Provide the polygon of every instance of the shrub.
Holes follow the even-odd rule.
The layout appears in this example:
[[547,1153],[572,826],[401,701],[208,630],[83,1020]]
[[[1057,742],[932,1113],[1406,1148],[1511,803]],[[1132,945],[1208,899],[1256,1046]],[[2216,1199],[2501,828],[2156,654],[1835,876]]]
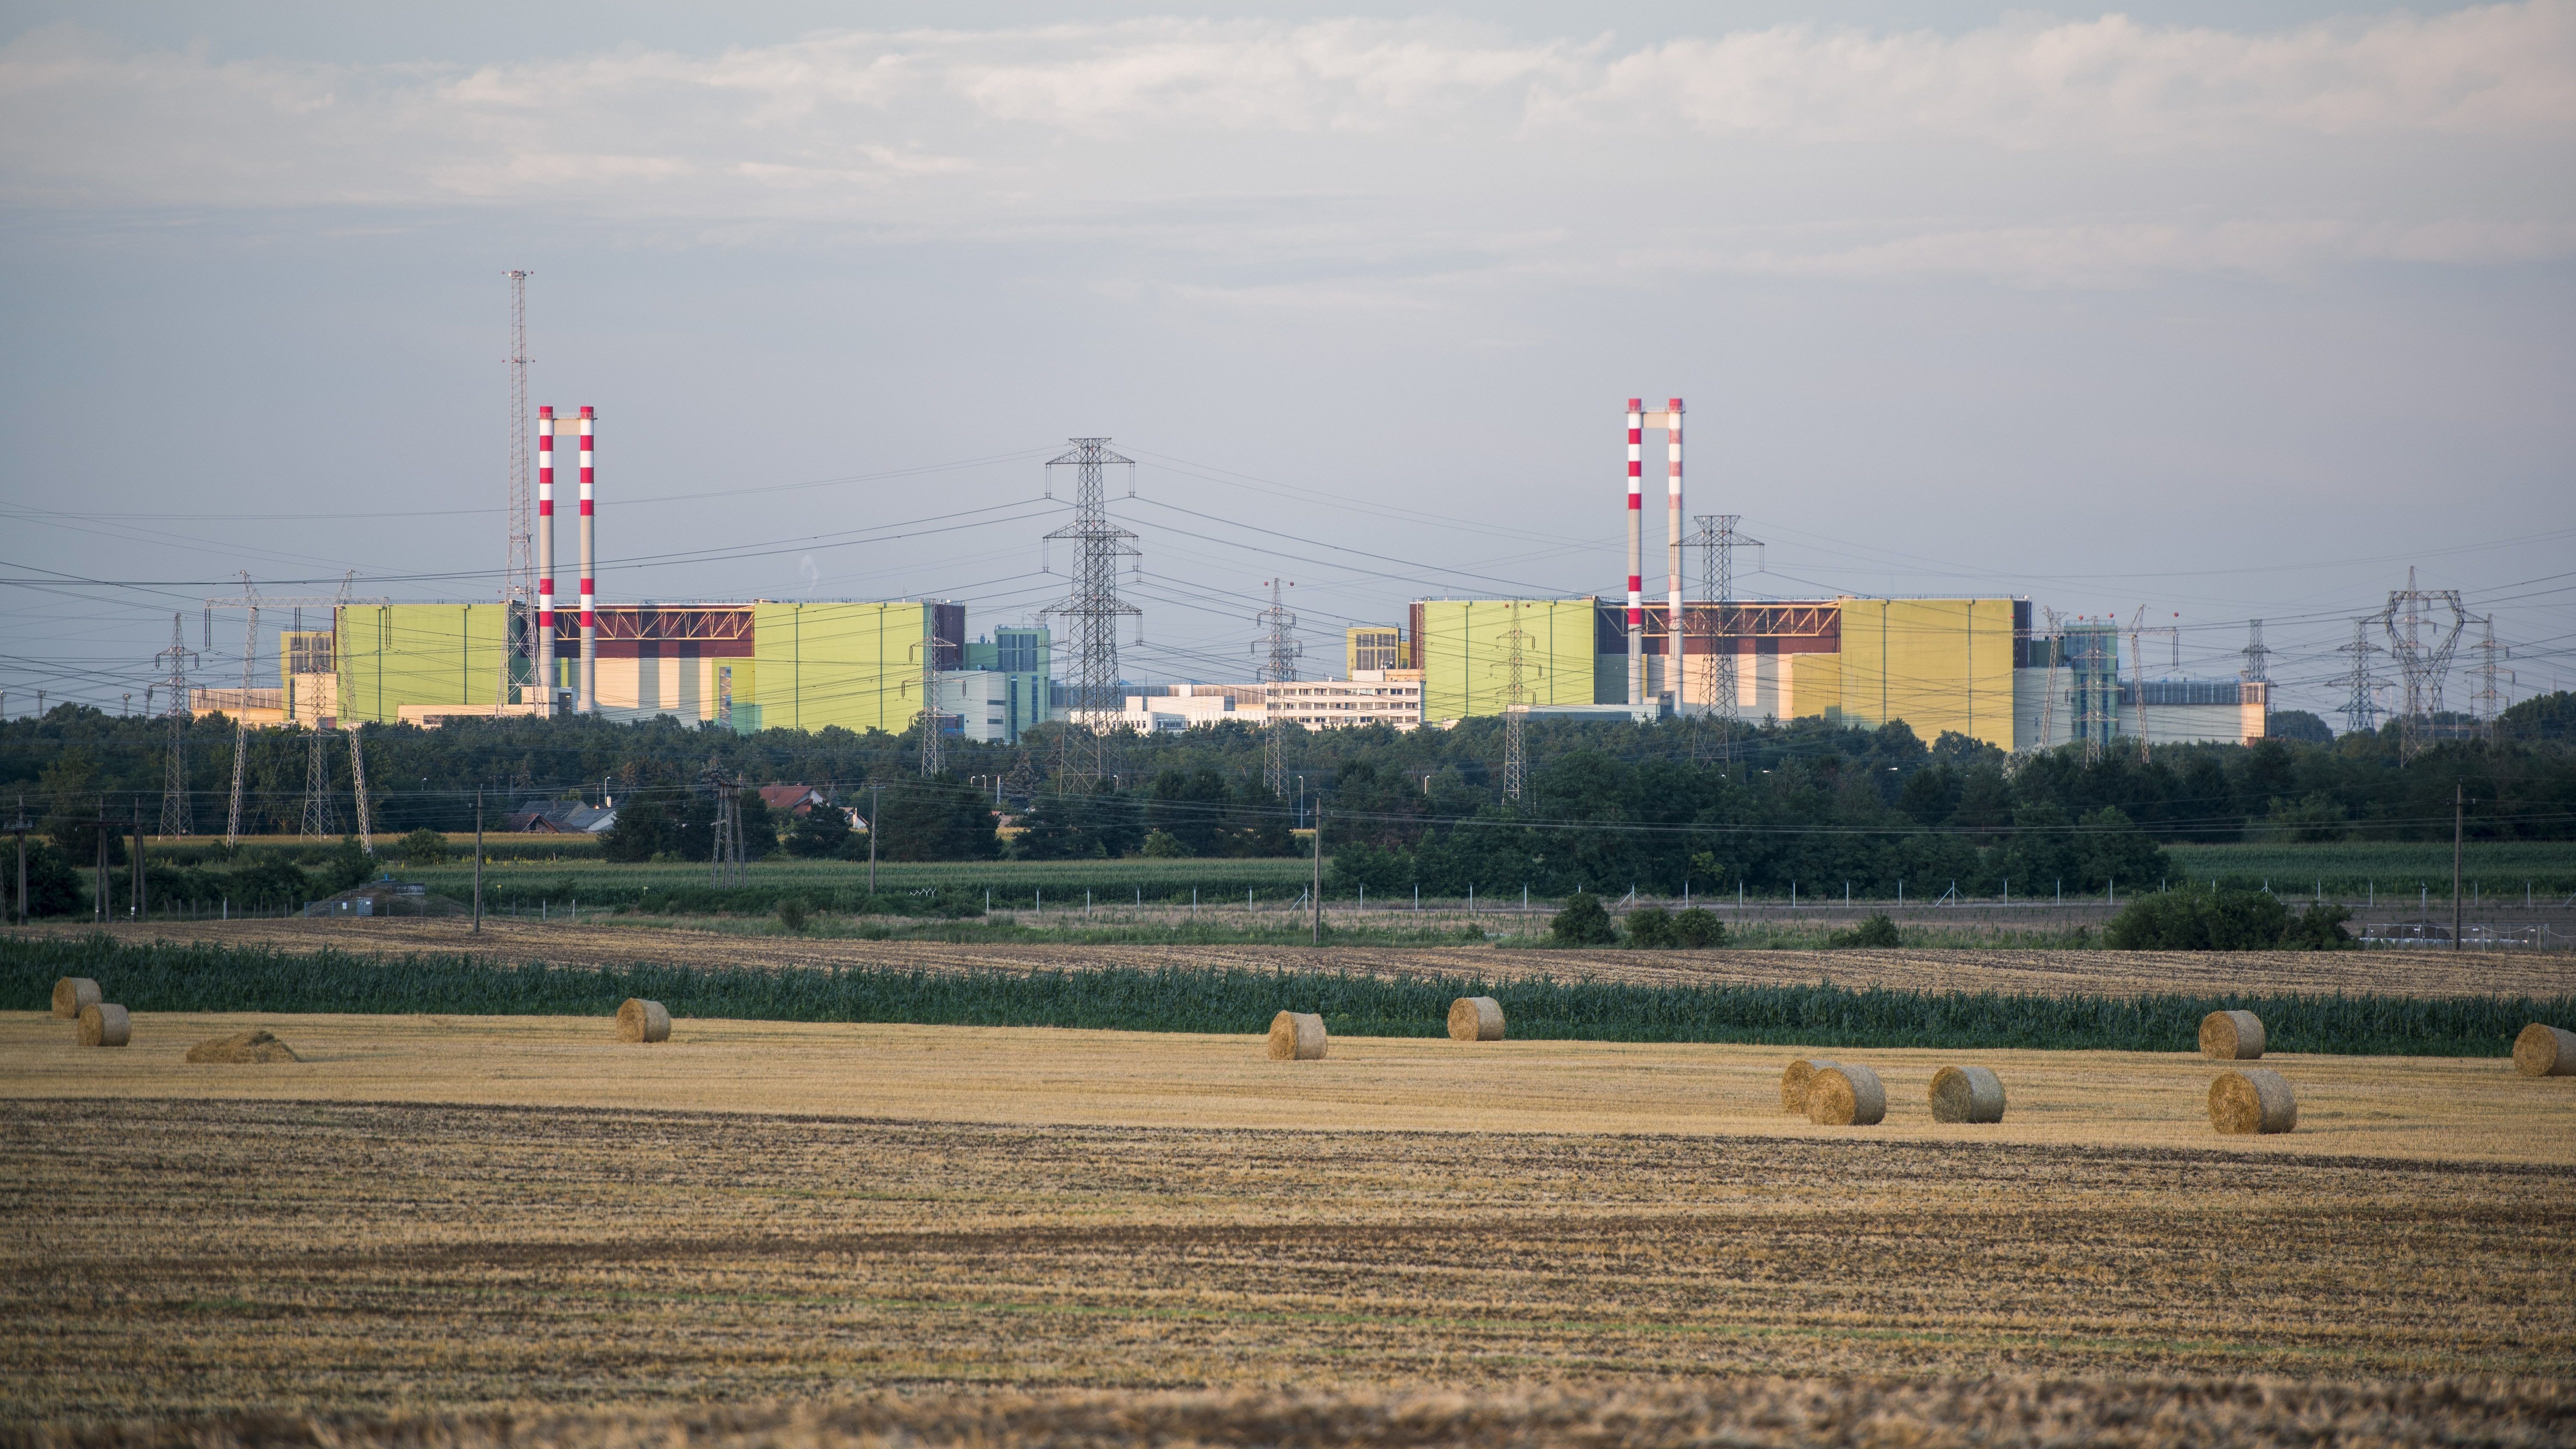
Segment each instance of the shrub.
[[1146,835],[1140,848],[1140,853],[1147,858],[1183,858],[1191,856],[1194,852],[1170,832],[1162,829],[1154,829]]
[[422,866],[443,864],[449,857],[450,851],[445,834],[434,829],[422,828],[413,831],[401,838],[397,846],[397,853],[406,864]]
[[1713,912],[1701,907],[1691,907],[1676,914],[1672,921],[1673,945],[1685,949],[1705,949],[1723,946],[1726,938],[1724,922]]
[[1633,949],[1668,949],[1675,944],[1671,914],[1664,907],[1649,905],[1632,910],[1626,918],[1627,944]]
[[2357,949],[2357,943],[2343,929],[2343,923],[2350,918],[2350,910],[2340,905],[2317,905],[2304,912],[2286,928],[2281,944],[2288,950],[2334,950]]
[[1829,947],[1838,949],[1857,948],[1881,949],[1899,947],[1902,943],[1900,930],[1885,913],[1875,913],[1850,930],[1833,933],[1828,940]]
[[2288,909],[2269,892],[2242,890],[2207,891],[2189,889],[2140,895],[2132,900],[2105,928],[2105,943],[2116,950],[2234,951],[2278,948],[2291,925]]
[[1580,891],[1569,898],[1567,904],[1551,921],[1550,943],[1561,946],[1596,946],[1616,944],[1616,932],[1606,911],[1596,896]]
[[792,932],[801,932],[809,922],[806,902],[801,896],[789,895],[779,899],[776,909],[778,919],[785,930]]

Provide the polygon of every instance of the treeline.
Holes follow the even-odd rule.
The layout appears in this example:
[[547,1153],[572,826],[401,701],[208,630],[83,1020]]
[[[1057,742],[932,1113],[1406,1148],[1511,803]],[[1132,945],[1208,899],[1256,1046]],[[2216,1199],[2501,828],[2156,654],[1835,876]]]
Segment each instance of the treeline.
[[[2395,728],[2330,741],[2158,747],[2146,761],[2124,751],[2089,760],[2075,747],[2019,761],[1953,733],[1926,744],[1901,722],[1868,731],[1813,718],[1739,729],[1729,740],[1708,720],[1646,725],[1540,719],[1526,729],[1533,778],[1518,802],[1503,799],[1501,723],[1479,718],[1445,729],[1288,730],[1284,795],[1264,789],[1265,736],[1243,724],[1113,741],[1111,773],[1099,794],[1066,797],[1049,784],[1053,725],[1034,731],[1025,747],[950,742],[948,779],[924,782],[910,736],[774,729],[744,735],[667,718],[629,725],[593,718],[464,720],[439,729],[368,725],[361,730],[376,834],[472,830],[479,789],[486,829],[499,829],[511,811],[558,798],[643,808],[633,834],[655,853],[702,859],[713,808],[706,772],[748,784],[809,783],[854,806],[876,785],[890,821],[945,859],[1001,849],[981,823],[997,812],[1029,817],[1020,849],[1043,857],[1278,854],[1316,806],[1370,825],[1371,844],[1421,852],[1429,821],[1516,821],[1523,825],[1725,824],[1737,837],[1696,840],[1681,859],[1706,851],[1715,866],[1786,879],[1965,877],[1973,868],[1954,845],[1880,843],[1904,857],[1872,860],[1813,845],[1760,848],[1742,832],[1775,828],[1946,831],[1990,853],[2004,834],[2051,831],[2062,848],[1983,864],[1995,878],[2087,873],[2083,838],[2117,830],[2106,809],[2156,841],[2447,839],[2454,791],[2466,795],[2466,830],[2473,839],[2576,839],[2576,697],[2561,692],[2515,705],[2488,738],[2450,739],[2401,764]],[[171,724],[69,705],[0,724],[0,811],[25,803],[44,835],[86,865],[101,807],[122,830],[136,809],[158,826]],[[300,820],[313,737],[299,729],[251,731],[244,760],[246,834],[294,833]],[[235,732],[219,716],[180,727],[197,830],[220,831],[228,802]],[[322,751],[344,830],[352,823],[348,740],[333,736]],[[791,822],[771,821],[762,848],[828,855],[851,847],[847,838],[791,840]],[[1434,850],[1535,858],[1550,854],[1534,837],[1516,844],[1447,843]],[[1689,804],[1683,819],[1618,793],[1637,785]],[[1602,846],[1577,873],[1625,871],[1627,854]],[[2133,867],[2096,850],[2104,875]],[[1484,866],[1437,867],[1485,879]],[[1624,804],[1605,816],[1605,786]]]

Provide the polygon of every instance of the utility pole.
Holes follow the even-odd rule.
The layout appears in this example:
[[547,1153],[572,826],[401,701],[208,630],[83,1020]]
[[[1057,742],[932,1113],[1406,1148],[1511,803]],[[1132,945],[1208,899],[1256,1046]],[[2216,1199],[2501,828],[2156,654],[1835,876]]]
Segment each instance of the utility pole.
[[[1141,621],[1141,611],[1119,599],[1116,586],[1120,562],[1140,557],[1133,533],[1110,522],[1106,516],[1104,473],[1112,465],[1133,466],[1133,461],[1111,451],[1106,437],[1071,438],[1072,448],[1045,466],[1074,468],[1074,521],[1045,537],[1073,542],[1072,587],[1063,602],[1041,611],[1068,621],[1072,682],[1069,717],[1057,738],[1057,788],[1089,793],[1110,772],[1105,738],[1119,709],[1118,620],[1133,616]],[[1052,497],[1052,471],[1047,491]]]
[[144,835],[139,793],[132,797],[132,852],[131,889],[132,901],[131,912],[138,923],[148,918],[148,898],[144,849]]
[[484,791],[479,786],[476,792],[473,891],[473,909],[472,932],[479,935],[483,911],[482,881],[484,854]]
[[945,714],[936,704],[938,649],[955,646],[952,642],[938,637],[935,630],[936,605],[924,603],[925,633],[920,646],[921,668],[918,680],[919,697],[922,707],[919,717],[922,730],[919,753],[919,770],[924,779],[935,778],[945,771],[944,746],[941,727]]
[[100,796],[98,803],[98,812],[95,859],[96,886],[94,891],[96,921],[103,925],[110,920],[107,891],[109,886],[109,832],[104,797]]
[[2500,667],[2501,660],[2510,656],[2510,650],[2496,641],[2493,615],[2489,614],[2482,619],[2482,637],[2476,648],[2480,657],[2475,669],[2479,684],[2474,699],[2475,714],[2487,738],[2492,742],[2501,711],[2502,692],[2497,688],[2499,675],[2509,681],[2514,678],[2513,672]]
[[26,925],[32,917],[27,894],[26,837],[32,825],[26,813],[24,795],[22,791],[18,796],[17,816],[9,828],[16,837],[17,854],[16,887],[16,902],[18,909],[18,924]]
[[160,833],[164,839],[188,836],[194,829],[186,763],[186,733],[192,718],[190,685],[186,670],[201,659],[199,653],[185,648],[181,615],[174,611],[172,644],[154,657],[155,668],[168,668],[161,686],[170,692],[170,726],[165,765],[165,784],[160,821]]
[[[1283,588],[1294,584],[1277,578],[1266,581],[1271,591],[1270,607],[1254,617],[1267,636],[1251,646],[1257,655],[1266,649],[1267,661],[1257,668],[1257,678],[1268,687],[1295,681],[1302,648],[1294,633],[1298,616],[1284,608]],[[1276,798],[1286,794],[1285,744],[1287,727],[1285,701],[1274,688],[1265,688],[1265,785]]]
[[505,608],[505,641],[496,705],[521,702],[522,688],[535,683],[534,556],[529,450],[528,391],[525,285],[531,270],[519,269],[506,272],[510,287],[509,404],[505,526],[507,543],[501,595]]
[[1324,944],[1324,802],[1317,798],[1314,807],[1314,945]]
[[2249,619],[2249,640],[2242,653],[2247,663],[2240,672],[2240,681],[2269,683],[2267,668],[2269,651],[2264,642],[2262,618]]
[[871,782],[871,804],[869,824],[869,851],[868,884],[869,895],[873,898],[877,890],[877,866],[881,816],[881,786]]

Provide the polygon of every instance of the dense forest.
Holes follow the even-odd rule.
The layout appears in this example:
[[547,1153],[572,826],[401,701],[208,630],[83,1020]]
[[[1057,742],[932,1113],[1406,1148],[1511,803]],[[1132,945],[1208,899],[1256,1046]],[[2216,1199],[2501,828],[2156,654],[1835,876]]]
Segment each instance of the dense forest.
[[[1263,788],[1264,735],[1243,724],[1113,742],[1113,777],[1095,794],[1052,789],[1048,729],[1018,747],[949,742],[946,775],[925,780],[913,737],[774,729],[744,736],[676,721],[509,720],[362,729],[375,838],[473,829],[479,791],[486,829],[500,829],[511,811],[555,799],[614,800],[620,819],[602,846],[611,859],[706,858],[716,811],[709,771],[733,785],[808,783],[863,812],[882,810],[889,858],[1283,855],[1304,849],[1293,831],[1320,813],[1342,887],[1438,894],[1617,887],[1778,889],[1909,891],[2086,890],[2165,876],[2164,842],[2447,839],[2457,792],[2473,839],[2576,839],[2576,695],[2558,693],[2517,704],[2488,732],[2445,740],[2402,762],[2396,728],[2324,741],[2273,738],[2253,746],[2176,746],[2088,759],[2075,747],[2017,760],[1957,734],[1924,743],[1902,722],[1867,731],[1809,719],[1742,729],[1730,740],[1707,721],[1641,725],[1541,720],[1526,727],[1531,771],[1521,800],[1503,798],[1501,722],[1471,719],[1453,729],[1290,731],[1284,796]],[[67,705],[0,725],[0,810],[24,814],[63,862],[89,865],[102,812],[123,832],[139,806],[148,831],[159,819],[172,725]],[[314,747],[308,733],[253,731],[244,763],[246,834],[295,833]],[[232,774],[234,730],[218,716],[180,727],[198,832],[221,832]],[[754,794],[740,796],[752,854],[863,855],[866,838],[835,818],[770,818]],[[349,740],[323,741],[343,830],[351,823]]]

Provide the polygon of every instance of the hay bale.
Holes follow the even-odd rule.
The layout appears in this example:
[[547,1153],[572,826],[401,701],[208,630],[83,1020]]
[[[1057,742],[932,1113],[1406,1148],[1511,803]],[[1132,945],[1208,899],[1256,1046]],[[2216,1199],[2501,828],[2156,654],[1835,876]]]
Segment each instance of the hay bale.
[[2005,1108],[2005,1093],[1999,1078],[1992,1070],[1981,1067],[1944,1066],[1933,1078],[1928,1095],[1934,1121],[1949,1123],[1993,1123],[2002,1120]]
[[83,1007],[77,1018],[77,1032],[80,1045],[86,1047],[123,1047],[129,1043],[131,1032],[130,1016],[124,1007],[116,1004],[99,1003]]
[[2539,1023],[2533,1023],[2526,1026],[2514,1042],[2513,1059],[2517,1071],[2524,1075],[2535,1077],[2576,1075],[2576,1033]]
[[186,1054],[186,1061],[197,1064],[249,1064],[302,1061],[301,1057],[267,1029],[253,1029],[227,1038],[207,1040],[191,1047]]
[[51,1000],[53,1016],[65,1019],[76,1019],[84,1008],[99,1005],[104,999],[97,981],[89,978],[62,977],[54,983]]
[[1329,1039],[1320,1014],[1291,1012],[1282,1010],[1275,1015],[1268,1034],[1268,1056],[1275,1060],[1319,1060],[1326,1056]]
[[1805,1115],[1810,1083],[1816,1073],[1835,1068],[1838,1064],[1826,1059],[1800,1058],[1791,1060],[1783,1072],[1780,1091],[1783,1110],[1792,1115]]
[[631,997],[621,1004],[616,1016],[618,1040],[632,1043],[657,1043],[667,1041],[671,1027],[670,1016],[659,1002]]
[[2204,1017],[2199,1030],[2199,1050],[2205,1058],[2217,1060],[2256,1060],[2264,1054],[2266,1038],[2262,1021],[2251,1012],[2238,1010],[2213,1011]]
[[1809,1121],[1821,1125],[1876,1125],[1884,1119],[1886,1104],[1885,1090],[1873,1071],[1863,1065],[1829,1065],[1813,1074],[1807,1083],[1806,1108]]
[[2213,1082],[2208,1094],[2208,1112],[2213,1128],[2223,1135],[2280,1134],[2294,1130],[2297,1119],[2296,1099],[2289,1083],[2276,1072],[2255,1067],[2224,1073]]
[[1490,997],[1456,998],[1449,1009],[1447,1022],[1450,1038],[1460,1041],[1499,1041],[1505,1038],[1504,1016],[1498,1001]]

